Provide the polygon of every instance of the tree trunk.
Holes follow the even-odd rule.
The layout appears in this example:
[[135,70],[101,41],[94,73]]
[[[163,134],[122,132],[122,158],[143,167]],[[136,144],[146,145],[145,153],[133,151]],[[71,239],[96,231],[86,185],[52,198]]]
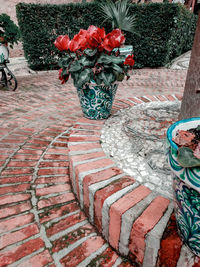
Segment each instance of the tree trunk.
[[198,20],[195,36],[193,46],[191,54],[190,62],[186,80],[185,86],[181,108],[179,116],[179,119],[184,119],[194,117],[200,117],[200,13],[199,11]]

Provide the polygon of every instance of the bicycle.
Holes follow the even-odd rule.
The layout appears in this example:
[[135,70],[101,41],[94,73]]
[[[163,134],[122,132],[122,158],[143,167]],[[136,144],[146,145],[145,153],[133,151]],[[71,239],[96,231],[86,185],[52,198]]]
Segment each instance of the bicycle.
[[0,44],[0,85],[1,85],[9,90],[15,91],[17,88],[17,80],[15,76],[8,67],[7,64],[8,62],[9,64],[9,52],[8,48],[5,44],[1,43]]

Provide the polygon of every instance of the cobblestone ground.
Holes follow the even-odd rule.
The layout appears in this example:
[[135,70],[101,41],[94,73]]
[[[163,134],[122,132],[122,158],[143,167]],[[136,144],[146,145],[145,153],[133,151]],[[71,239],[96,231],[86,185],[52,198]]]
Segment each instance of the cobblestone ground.
[[[9,92],[0,87],[0,201],[0,266],[80,266],[86,266],[93,260],[92,266],[116,266],[131,266],[128,262],[122,262],[118,255],[110,249],[103,239],[96,233],[94,228],[88,223],[87,219],[80,209],[71,190],[68,173],[68,131],[77,119],[82,116],[76,93],[72,83],[62,86],[57,78],[57,73],[53,72],[48,74],[18,77],[19,86],[16,92]],[[186,71],[174,71],[162,69],[158,70],[146,70],[137,70],[128,82],[124,82],[119,87],[115,103],[120,109],[120,103],[128,97],[142,96],[143,95],[182,94]],[[99,264],[94,265],[94,259]]]

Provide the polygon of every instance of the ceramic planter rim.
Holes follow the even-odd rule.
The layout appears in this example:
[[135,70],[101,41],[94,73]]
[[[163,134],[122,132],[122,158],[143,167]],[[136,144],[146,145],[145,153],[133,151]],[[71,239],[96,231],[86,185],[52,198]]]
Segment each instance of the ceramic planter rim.
[[178,146],[176,144],[172,139],[172,135],[173,131],[178,125],[183,124],[189,122],[195,121],[199,121],[200,124],[200,117],[193,117],[191,118],[180,120],[176,122],[169,127],[167,131],[167,138],[170,144],[176,151],[178,150]]
[[[96,86],[94,85],[104,87],[110,87],[108,85],[102,84],[98,84],[93,80],[91,80],[90,83],[87,83],[88,86]],[[114,85],[116,84],[119,85],[120,81],[116,81],[111,84]],[[81,89],[85,90],[82,88],[81,88]]]

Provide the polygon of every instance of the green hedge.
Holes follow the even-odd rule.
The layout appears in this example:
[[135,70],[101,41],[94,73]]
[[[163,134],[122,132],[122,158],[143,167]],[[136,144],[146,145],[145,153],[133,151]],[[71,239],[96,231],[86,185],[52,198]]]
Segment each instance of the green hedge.
[[[32,69],[42,70],[53,69],[57,68],[57,64],[59,52],[54,46],[53,43],[57,36],[61,34],[67,34],[72,38],[74,34],[78,33],[80,28],[86,29],[91,25],[105,27],[107,32],[111,30],[111,26],[104,23],[102,26],[102,20],[98,14],[97,3],[93,3],[56,5],[49,5],[31,4],[19,3],[16,8],[18,21],[22,36],[24,52],[29,64]],[[136,63],[135,65],[137,68],[146,67],[156,67],[163,66],[175,57],[191,49],[195,32],[197,17],[187,10],[182,5],[165,3],[153,3],[140,5],[132,4],[130,12],[135,14],[137,19],[136,30],[140,35],[126,33],[126,44],[133,44]]]

